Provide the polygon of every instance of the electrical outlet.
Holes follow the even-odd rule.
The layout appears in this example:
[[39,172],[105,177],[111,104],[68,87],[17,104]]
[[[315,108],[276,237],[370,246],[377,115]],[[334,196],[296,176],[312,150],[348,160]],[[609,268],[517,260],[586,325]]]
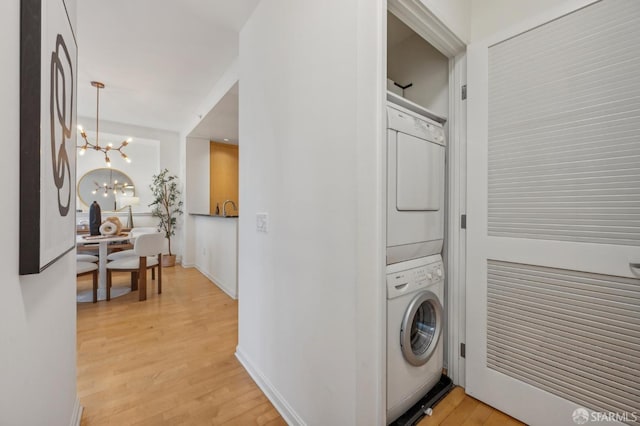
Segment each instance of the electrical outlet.
[[259,232],[267,233],[268,231],[268,213],[257,213],[256,216],[256,230]]

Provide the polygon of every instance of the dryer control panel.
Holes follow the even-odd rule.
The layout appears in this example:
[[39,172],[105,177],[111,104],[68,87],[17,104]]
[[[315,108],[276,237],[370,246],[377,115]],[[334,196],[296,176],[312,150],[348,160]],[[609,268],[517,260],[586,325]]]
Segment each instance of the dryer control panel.
[[417,259],[392,265],[387,268],[387,298],[392,299],[403,295],[409,293],[426,288],[444,279],[444,266],[440,255],[436,255],[425,258]]
[[390,104],[387,108],[387,128],[411,135],[424,140],[437,143],[441,145],[445,145],[445,135],[443,125],[424,116],[418,116],[412,112],[402,111],[399,107]]

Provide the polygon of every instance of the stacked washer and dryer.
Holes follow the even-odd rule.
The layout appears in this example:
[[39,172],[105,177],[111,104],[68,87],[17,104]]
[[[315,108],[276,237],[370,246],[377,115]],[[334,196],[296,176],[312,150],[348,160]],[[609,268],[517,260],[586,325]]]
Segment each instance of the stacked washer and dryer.
[[444,268],[441,255],[444,239],[445,173],[445,135],[443,127],[444,119],[389,92],[387,108],[387,280],[387,424],[394,421],[423,397],[440,380],[443,366],[443,322]]

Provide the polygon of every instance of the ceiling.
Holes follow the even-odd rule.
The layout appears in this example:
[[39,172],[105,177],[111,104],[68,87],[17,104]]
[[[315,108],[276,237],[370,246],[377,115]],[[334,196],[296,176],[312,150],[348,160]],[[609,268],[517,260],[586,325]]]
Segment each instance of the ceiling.
[[238,55],[238,33],[260,0],[108,0],[80,0],[78,4],[78,116],[94,117],[96,113],[96,90],[89,82],[96,79],[107,85],[100,93],[100,119],[166,130],[180,131],[198,115],[197,109],[222,75]]
[[207,139],[213,141],[238,145],[239,121],[239,103],[238,99],[239,93],[239,83],[235,83],[232,87],[206,116],[204,116],[200,122],[188,136],[190,137]]

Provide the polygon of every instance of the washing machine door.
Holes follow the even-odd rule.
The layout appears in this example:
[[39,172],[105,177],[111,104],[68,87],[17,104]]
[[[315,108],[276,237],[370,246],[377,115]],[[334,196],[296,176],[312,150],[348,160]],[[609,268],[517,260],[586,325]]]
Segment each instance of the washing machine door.
[[442,306],[437,297],[432,291],[425,291],[417,294],[411,302],[408,307],[403,318],[400,334],[400,342],[403,355],[406,360],[411,364],[415,366],[420,366],[428,362],[435,350],[441,335],[443,318]]

